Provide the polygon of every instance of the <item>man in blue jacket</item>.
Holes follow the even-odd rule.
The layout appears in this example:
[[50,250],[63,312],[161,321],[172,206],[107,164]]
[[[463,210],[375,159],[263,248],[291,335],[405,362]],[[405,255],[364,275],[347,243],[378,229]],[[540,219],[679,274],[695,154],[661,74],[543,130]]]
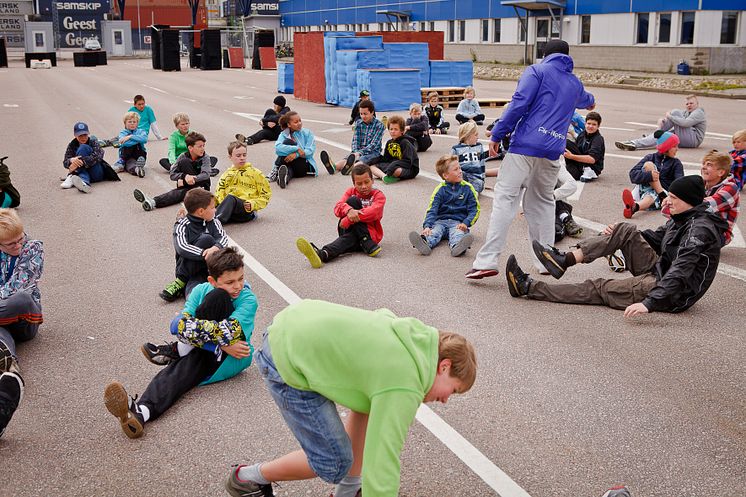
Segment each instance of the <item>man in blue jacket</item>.
[[[554,242],[554,202],[553,191],[556,185],[560,166],[558,159],[565,152],[566,134],[576,108],[595,109],[594,97],[586,91],[577,77],[572,74],[573,66],[568,44],[562,40],[551,40],[546,46],[545,57],[541,63],[532,65],[524,71],[508,108],[493,129],[490,144],[490,156],[496,155],[499,143],[508,133],[512,133],[509,150],[503,161],[495,188],[492,214],[485,243],[477,254],[471,270],[465,274],[467,279],[480,279],[498,274],[498,258],[504,247],[508,230],[518,210],[521,187],[526,187],[523,203],[524,214],[529,226],[529,242],[536,240],[547,246]],[[535,259],[534,264],[541,272],[546,271],[539,261]]]

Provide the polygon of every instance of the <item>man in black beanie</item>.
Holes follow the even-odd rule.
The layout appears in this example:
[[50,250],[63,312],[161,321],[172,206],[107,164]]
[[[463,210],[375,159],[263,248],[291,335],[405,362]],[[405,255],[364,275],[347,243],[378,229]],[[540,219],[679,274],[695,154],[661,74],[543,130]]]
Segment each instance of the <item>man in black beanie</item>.
[[279,95],[274,98],[273,102],[274,108],[266,110],[264,116],[260,121],[262,129],[248,137],[241,134],[235,134],[235,139],[250,146],[263,140],[276,141],[281,132],[279,121],[280,117],[289,111],[290,109],[286,104],[285,96]]
[[624,309],[624,316],[629,317],[654,311],[676,313],[686,310],[705,294],[716,274],[726,223],[722,218],[708,211],[708,205],[702,203],[705,196],[704,182],[701,176],[691,175],[677,179],[670,186],[668,197],[663,201],[670,206],[671,220],[654,230],[639,231],[633,223],[611,224],[598,236],[581,241],[575,250],[565,252],[534,242],[533,247],[536,255],[553,277],[560,279],[569,267],[578,263],[588,263],[621,250],[632,277],[623,279],[595,279],[573,284],[548,284],[542,281],[535,281],[519,267],[513,254],[508,259],[506,273],[510,294],[514,297],[526,296],[530,299],[566,303],[604,305],[617,309]]

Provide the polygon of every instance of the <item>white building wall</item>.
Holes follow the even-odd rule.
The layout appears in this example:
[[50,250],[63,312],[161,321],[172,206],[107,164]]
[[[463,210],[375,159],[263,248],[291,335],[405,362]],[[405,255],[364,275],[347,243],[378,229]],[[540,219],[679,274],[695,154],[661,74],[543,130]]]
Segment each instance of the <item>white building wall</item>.
[[[634,43],[635,25],[635,14],[600,14],[591,16],[591,45],[630,45]],[[578,33],[578,40],[579,42],[580,24],[580,16],[573,16],[576,20],[578,27],[573,31]]]
[[[569,43],[567,44],[573,45],[580,44],[581,36],[581,16],[565,16],[562,20],[562,38]],[[595,41],[593,37],[593,32],[591,32],[591,42]],[[593,31],[593,24],[594,20],[592,17],[591,23],[591,27]]]
[[722,19],[722,11],[700,11],[696,13],[695,22],[695,44],[698,46],[720,46],[721,27]]

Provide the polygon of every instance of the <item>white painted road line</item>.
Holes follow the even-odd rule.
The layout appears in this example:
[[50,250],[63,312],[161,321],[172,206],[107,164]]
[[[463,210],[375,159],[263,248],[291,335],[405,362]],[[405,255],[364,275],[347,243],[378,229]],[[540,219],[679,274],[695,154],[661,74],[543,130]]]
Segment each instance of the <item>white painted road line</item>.
[[164,94],[168,94],[169,93],[165,91],[156,87],[153,87],[148,85],[142,84],[142,86],[153,90]]
[[[495,490],[500,497],[530,497],[530,495],[519,486],[512,479],[434,412],[426,404],[421,404],[415,418],[460,459],[491,488]],[[244,264],[289,304],[299,302],[301,298],[274,275],[229,236],[229,242],[244,256]],[[172,188],[172,183],[168,182],[160,175],[154,175],[156,182],[167,188]]]

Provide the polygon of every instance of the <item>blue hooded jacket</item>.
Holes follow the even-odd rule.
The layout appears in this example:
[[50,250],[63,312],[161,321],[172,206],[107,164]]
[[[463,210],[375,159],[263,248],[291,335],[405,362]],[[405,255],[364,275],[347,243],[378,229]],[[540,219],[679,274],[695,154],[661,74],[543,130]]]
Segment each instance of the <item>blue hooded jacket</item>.
[[532,65],[523,72],[509,106],[493,129],[491,141],[498,142],[507,134],[512,132],[509,152],[518,154],[555,160],[565,151],[566,135],[573,114],[576,108],[586,108],[592,106],[595,102],[593,95],[585,91],[583,85],[573,73],[573,59],[566,54],[554,53],[547,57],[539,64]]

